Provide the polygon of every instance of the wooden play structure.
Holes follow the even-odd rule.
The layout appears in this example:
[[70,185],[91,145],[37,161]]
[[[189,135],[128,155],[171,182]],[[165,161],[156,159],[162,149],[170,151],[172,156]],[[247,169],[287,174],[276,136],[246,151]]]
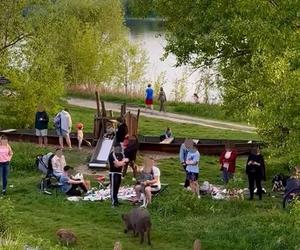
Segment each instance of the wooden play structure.
[[[137,115],[131,113],[126,111],[126,104],[121,105],[121,109],[120,116],[116,117],[113,116],[113,112],[110,110],[106,110],[105,106],[104,101],[100,101],[99,98],[98,92],[96,92],[96,97],[97,111],[95,116],[94,121],[93,142],[96,146],[89,163],[89,167],[98,167],[102,168],[107,166],[108,158],[112,148],[115,143],[115,136],[109,138],[106,133],[108,124],[112,125],[115,131],[116,131],[118,125],[118,121],[124,118],[128,128],[128,132],[129,136],[137,136],[138,130],[138,123],[140,111],[139,109]],[[101,111],[100,108],[100,103],[101,105]]]

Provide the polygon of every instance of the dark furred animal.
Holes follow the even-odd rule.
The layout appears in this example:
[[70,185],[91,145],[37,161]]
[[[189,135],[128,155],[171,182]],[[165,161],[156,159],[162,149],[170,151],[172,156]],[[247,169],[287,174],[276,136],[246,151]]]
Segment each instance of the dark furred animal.
[[140,235],[140,243],[142,244],[144,241],[144,234],[147,233],[148,240],[148,244],[151,245],[150,238],[151,221],[149,212],[145,209],[139,208],[133,208],[129,213],[125,214],[122,215],[122,218],[125,224],[125,228],[124,232],[126,233],[130,230],[134,230],[133,231],[134,236],[138,236],[139,233]]
[[76,235],[70,230],[66,229],[59,229],[56,233],[58,240],[63,244],[64,244],[68,246],[68,245],[76,243],[77,239]]

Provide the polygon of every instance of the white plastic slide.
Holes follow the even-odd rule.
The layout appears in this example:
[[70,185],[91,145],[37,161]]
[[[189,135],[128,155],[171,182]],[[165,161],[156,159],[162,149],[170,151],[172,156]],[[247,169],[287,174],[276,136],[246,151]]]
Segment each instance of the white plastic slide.
[[109,155],[111,151],[113,145],[114,139],[102,138],[104,139],[98,140],[98,141],[94,152],[88,165],[89,167],[93,167],[106,168]]

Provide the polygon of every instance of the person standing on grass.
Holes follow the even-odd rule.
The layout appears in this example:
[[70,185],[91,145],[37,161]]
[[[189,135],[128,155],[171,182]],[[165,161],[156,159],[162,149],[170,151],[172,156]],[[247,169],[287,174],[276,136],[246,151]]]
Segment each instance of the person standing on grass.
[[43,106],[39,105],[38,109],[35,116],[35,123],[36,135],[38,138],[39,147],[40,146],[47,146],[48,143],[47,136],[48,127],[49,117]]
[[227,184],[230,178],[231,180],[234,176],[236,166],[237,152],[233,147],[233,145],[227,144],[225,145],[225,149],[222,153],[219,159],[220,167],[221,172],[222,170],[222,178],[225,184]]
[[261,181],[266,179],[265,174],[265,168],[264,159],[260,152],[260,151],[258,147],[252,149],[247,161],[246,168],[246,174],[248,175],[249,187],[250,195],[249,199],[252,200],[254,196],[254,184],[256,184],[257,192],[261,201],[262,197],[262,188]]
[[153,90],[151,86],[151,85],[150,83],[147,87],[146,91],[145,92],[145,101],[146,107],[152,110],[153,110]]
[[69,110],[65,108],[65,109],[58,113],[54,119],[55,126],[57,135],[59,136],[59,144],[62,149],[64,147],[63,143],[63,139],[64,137],[66,141],[69,148],[70,150],[72,147],[71,145],[70,134],[72,126],[72,121],[71,116],[68,111]]
[[9,164],[12,158],[13,154],[13,152],[9,144],[8,145],[8,140],[6,136],[2,135],[0,138],[0,168],[2,179],[2,195],[4,195],[6,194],[7,184],[7,180],[9,169]]
[[164,103],[165,103],[167,99],[166,100],[166,95],[162,87],[161,86],[160,91],[158,96],[158,100],[160,103],[160,110],[158,111],[162,112],[161,111],[165,112]]
[[179,155],[180,162],[185,172],[185,177],[184,188],[189,188],[189,181],[187,177],[186,162],[188,152],[191,147],[192,147],[193,141],[191,140],[186,139],[181,145]]
[[121,146],[117,145],[110,154],[109,157],[109,163],[110,171],[109,169],[110,188],[110,192],[112,204],[112,208],[120,205],[118,201],[118,193],[121,182],[122,176],[122,169],[129,161],[129,159],[124,157]]
[[200,196],[199,183],[198,185],[199,169],[200,155],[199,151],[198,151],[195,143],[193,141],[192,147],[189,149],[185,163],[186,165],[187,176],[188,178],[190,187],[192,192],[196,194],[198,198],[202,198]]

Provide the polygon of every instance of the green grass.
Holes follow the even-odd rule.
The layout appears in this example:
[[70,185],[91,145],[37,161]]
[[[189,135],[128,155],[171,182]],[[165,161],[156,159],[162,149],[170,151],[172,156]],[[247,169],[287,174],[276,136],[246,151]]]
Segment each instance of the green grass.
[[[246,121],[240,118],[225,110],[225,109],[222,105],[214,104],[208,104],[198,103],[200,104],[177,102],[172,101],[170,102],[166,102],[165,107],[166,111],[180,114],[187,115],[204,118],[216,120],[221,120],[233,122],[241,122],[246,124]],[[140,97],[134,97],[109,93],[103,93],[100,97],[103,101],[119,103],[127,103],[127,104],[139,107],[145,107],[144,99]],[[68,95],[74,97],[91,99],[95,99],[95,96],[96,95],[82,92],[69,92]],[[155,99],[154,104],[154,109],[159,111],[159,103]]]
[[[140,246],[137,238],[133,238],[132,234],[124,235],[121,214],[130,210],[132,206],[124,202],[120,208],[112,209],[109,201],[101,202],[85,202],[73,203],[66,200],[63,195],[53,196],[47,196],[37,192],[36,185],[40,179],[41,175],[33,170],[34,166],[29,167],[29,162],[33,162],[34,157],[39,151],[47,152],[46,148],[42,150],[29,144],[13,143],[12,146],[15,152],[12,164],[14,169],[9,178],[9,184],[14,184],[14,188],[8,190],[8,195],[6,199],[10,199],[14,206],[12,224],[15,229],[27,235],[33,235],[35,239],[39,239],[49,241],[49,246],[42,249],[52,249],[56,244],[55,231],[60,228],[67,228],[73,230],[79,238],[78,242],[73,249],[100,249],[104,250],[112,249],[115,241],[120,240],[124,250],[152,249],[165,250],[179,250],[192,249],[193,242],[197,237],[201,240],[203,249],[256,249],[300,249],[299,237],[300,229],[299,224],[299,214],[289,213],[281,209],[281,199],[265,195],[262,201],[235,200],[231,201],[215,201],[208,197],[203,197],[199,200],[189,193],[183,190],[179,183],[183,181],[184,174],[179,165],[177,158],[161,160],[157,163],[161,170],[161,181],[169,184],[169,193],[165,193],[155,199],[149,209],[153,222],[152,239],[153,247]],[[201,161],[200,183],[206,180],[216,184],[220,183],[219,176],[219,169],[216,157],[202,156]],[[75,151],[67,151],[66,156],[67,162],[74,166],[85,163],[88,153]],[[247,182],[244,173],[245,157],[238,159],[237,177],[239,181],[235,183],[231,183],[230,186],[247,187]],[[268,181],[264,185],[270,191],[270,176],[276,171],[268,165]],[[130,184],[131,174],[129,173],[125,181]],[[26,162],[26,168],[23,172],[22,161]]]
[[[217,129],[209,128],[197,125],[177,123],[153,118],[149,118],[140,116],[139,127],[139,134],[146,135],[158,136],[162,134],[167,127],[171,127],[175,137],[183,137],[200,138],[207,139],[205,138],[216,139],[236,139],[257,140],[259,139],[258,135],[254,133],[247,133],[235,131]],[[73,106],[69,106],[69,110],[73,120],[74,124],[81,122],[84,124],[85,130],[87,132],[93,132],[93,124],[94,116],[96,111],[92,109]]]

